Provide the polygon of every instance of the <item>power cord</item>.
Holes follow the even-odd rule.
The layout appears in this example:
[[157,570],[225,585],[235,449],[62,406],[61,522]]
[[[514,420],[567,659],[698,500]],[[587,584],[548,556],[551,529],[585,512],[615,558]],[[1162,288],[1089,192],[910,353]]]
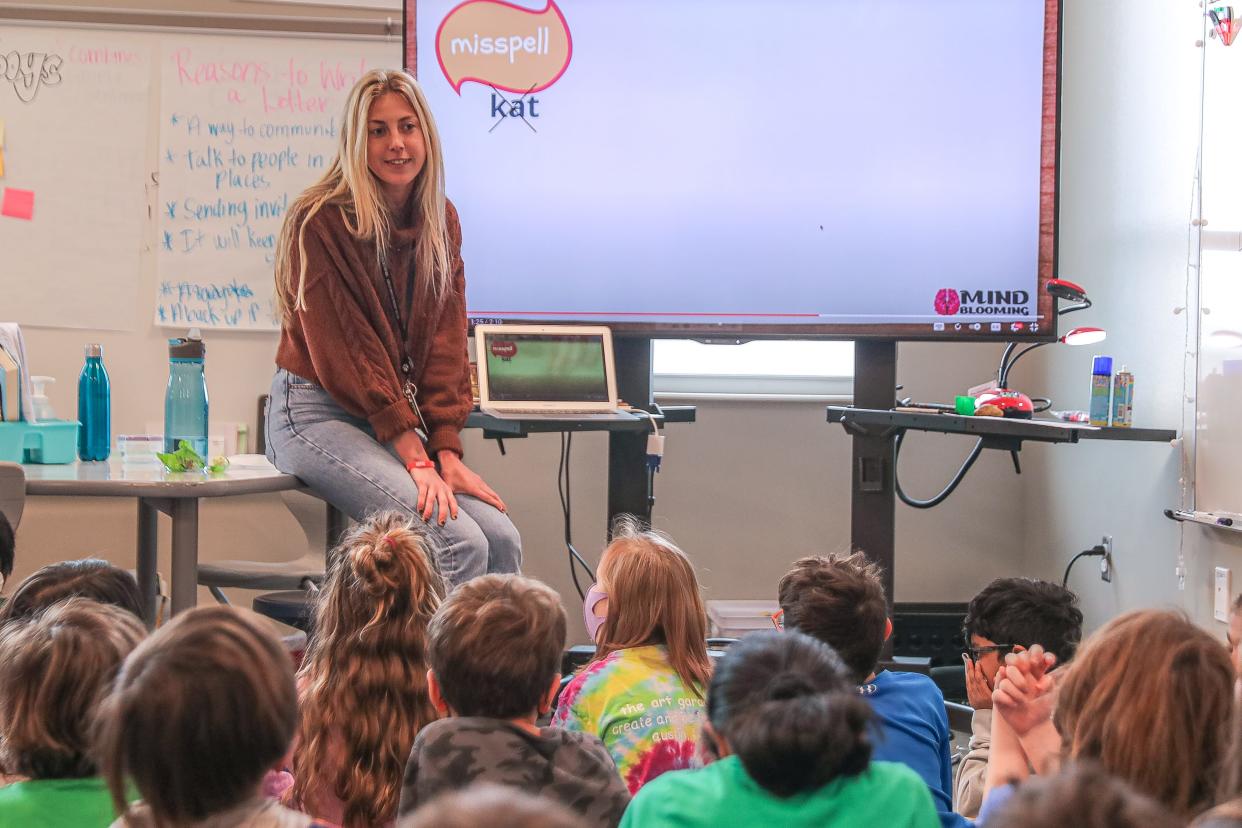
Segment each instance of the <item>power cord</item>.
[[561,432],[561,452],[558,467],[557,485],[564,519],[564,538],[569,558],[571,576],[575,589],[584,601],[586,593],[578,580],[578,567],[582,568],[594,583],[595,577],[593,570],[573,545],[572,538],[571,510],[570,461],[572,445],[572,432]]
[[894,471],[894,484],[897,495],[904,503],[912,507],[922,509],[928,509],[940,504],[949,497],[962,481],[982,452],[984,439],[980,438],[961,466],[946,486],[935,496],[926,500],[915,499],[906,494],[901,485],[898,472],[898,464],[901,448],[906,431],[902,429],[897,433],[895,441],[893,467]]
[[1084,557],[1106,557],[1108,553],[1107,549],[1102,544],[1098,544],[1090,549],[1079,552],[1069,562],[1064,573],[1062,587],[1066,589],[1073,565],[1080,559]]

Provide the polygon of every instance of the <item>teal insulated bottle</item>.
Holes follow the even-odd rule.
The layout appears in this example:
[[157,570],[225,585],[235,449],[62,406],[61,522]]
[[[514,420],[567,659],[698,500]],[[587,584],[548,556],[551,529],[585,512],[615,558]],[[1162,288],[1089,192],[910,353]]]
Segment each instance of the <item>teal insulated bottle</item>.
[[185,440],[200,455],[206,458],[208,447],[208,396],[204,370],[205,346],[197,329],[192,329],[186,338],[169,339],[169,376],[165,401],[164,451],[169,452],[177,451],[180,441]]
[[102,360],[102,346],[98,344],[86,345],[86,361],[79,379],[78,394],[78,455],[81,461],[102,461],[108,459],[110,451],[110,381]]

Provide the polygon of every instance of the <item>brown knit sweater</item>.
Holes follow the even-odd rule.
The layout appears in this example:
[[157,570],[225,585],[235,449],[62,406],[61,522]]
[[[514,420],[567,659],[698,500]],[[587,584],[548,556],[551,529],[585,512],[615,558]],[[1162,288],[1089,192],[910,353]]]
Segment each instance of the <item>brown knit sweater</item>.
[[[380,442],[387,442],[418,425],[417,417],[402,394],[399,349],[391,305],[372,241],[357,239],[347,230],[341,208],[327,204],[307,223],[305,240],[308,262],[304,294],[306,309],[289,313],[283,325],[275,364],[324,388],[345,411],[368,420]],[[463,454],[459,434],[472,407],[467,350],[464,268],[460,253],[461,235],[458,214],[450,202],[447,207],[453,271],[449,293],[439,303],[429,295],[427,278],[418,275],[412,314],[403,306],[421,222],[408,215],[395,222],[387,261],[406,328],[406,347],[414,365],[411,377],[418,389],[416,398],[428,428],[427,452],[432,455],[446,449]],[[298,259],[295,246],[293,265],[297,273]]]

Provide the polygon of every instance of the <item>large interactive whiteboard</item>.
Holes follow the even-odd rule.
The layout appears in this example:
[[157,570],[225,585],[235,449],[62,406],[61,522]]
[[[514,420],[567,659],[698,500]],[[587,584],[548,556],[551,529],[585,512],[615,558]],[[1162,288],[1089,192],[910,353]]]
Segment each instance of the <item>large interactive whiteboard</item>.
[[1055,0],[771,0],[517,0],[410,0],[407,63],[416,67],[442,132],[450,193],[462,214],[470,314],[478,318],[599,321],[659,333],[771,330],[846,335],[1047,336],[1052,328],[1040,287],[1054,267],[1058,6]]

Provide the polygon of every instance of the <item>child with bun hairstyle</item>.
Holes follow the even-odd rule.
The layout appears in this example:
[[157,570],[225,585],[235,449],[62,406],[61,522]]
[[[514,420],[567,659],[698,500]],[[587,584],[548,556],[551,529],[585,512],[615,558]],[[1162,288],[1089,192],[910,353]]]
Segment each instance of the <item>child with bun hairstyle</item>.
[[427,627],[445,595],[446,585],[432,558],[430,541],[408,515],[387,511],[351,529],[335,552],[315,613],[313,633],[298,679],[301,713],[292,762],[294,786],[286,795],[286,804],[347,828],[386,825],[395,821],[405,763],[419,729],[438,717],[427,692]]
[[[307,816],[287,809],[261,793],[265,773],[280,762],[287,751],[297,720],[296,695],[291,658],[259,616],[224,605],[193,609],[176,616],[131,653],[120,670],[110,696],[102,703],[95,735],[105,775],[118,817],[111,828],[325,828]],[[142,802],[126,806],[126,791],[131,785],[140,793]]]
[[936,828],[940,824],[927,787],[916,773],[902,764],[870,761],[870,706],[860,698],[844,664],[828,646],[797,631],[752,633],[733,645],[717,665],[708,694],[704,740],[709,740],[720,759],[701,769],[666,774],[643,788],[628,808],[620,828],[693,828],[724,825],[780,826],[786,828],[839,825],[897,828]]
[[596,582],[589,590],[584,605],[584,619],[598,649],[588,666],[565,687],[552,724],[597,736],[609,750],[631,794],[662,773],[690,767],[695,756],[706,687],[712,672],[706,648],[706,616],[697,578],[689,558],[665,535],[646,529],[630,517],[614,525],[614,538],[602,554]]
[[97,769],[97,755],[91,744],[91,728],[101,695],[105,695],[121,664],[147,633],[141,623],[131,614],[116,607],[74,597],[50,608],[31,619],[14,620],[0,628],[0,753],[7,767],[24,780],[0,788],[0,826],[51,828],[108,825],[114,816],[112,799]]

